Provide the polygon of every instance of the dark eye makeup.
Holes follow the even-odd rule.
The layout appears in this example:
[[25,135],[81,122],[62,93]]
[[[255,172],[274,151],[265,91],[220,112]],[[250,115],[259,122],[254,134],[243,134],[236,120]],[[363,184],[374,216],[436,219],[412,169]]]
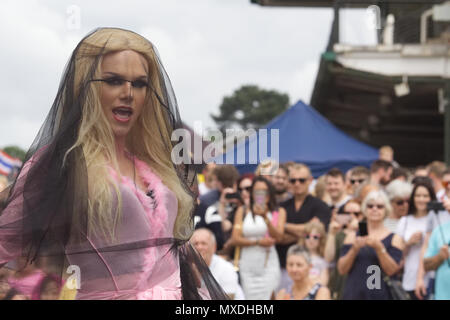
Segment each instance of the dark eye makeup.
[[111,86],[121,86],[126,82],[130,82],[132,87],[135,88],[143,88],[148,87],[148,82],[142,79],[138,79],[133,81],[124,79],[120,77],[114,76],[102,79],[94,79],[91,81],[101,81]]

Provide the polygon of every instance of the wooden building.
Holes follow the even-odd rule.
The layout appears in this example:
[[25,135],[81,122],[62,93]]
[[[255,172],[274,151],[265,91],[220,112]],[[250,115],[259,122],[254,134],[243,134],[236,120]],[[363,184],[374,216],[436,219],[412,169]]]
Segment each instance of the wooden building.
[[[376,147],[389,144],[395,151],[395,159],[403,166],[411,167],[437,160],[444,160],[450,165],[450,1],[438,0],[391,0],[377,1],[357,0],[317,1],[287,0],[251,0],[252,3],[267,6],[334,7],[334,19],[327,48],[320,58],[320,65],[310,103],[314,107],[337,126],[352,136]],[[348,45],[339,41],[339,10],[343,8],[366,8],[375,4],[379,10],[379,23],[381,28],[377,32],[378,44],[371,46]]]

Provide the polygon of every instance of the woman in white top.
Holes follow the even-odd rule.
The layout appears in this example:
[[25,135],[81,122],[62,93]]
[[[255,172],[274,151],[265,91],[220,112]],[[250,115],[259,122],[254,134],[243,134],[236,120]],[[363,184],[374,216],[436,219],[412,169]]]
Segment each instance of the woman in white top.
[[[419,299],[416,295],[414,291],[416,287],[418,268],[419,270],[421,246],[426,232],[427,222],[427,206],[428,202],[436,200],[436,197],[433,188],[429,183],[423,182],[417,182],[414,187],[409,202],[409,208],[408,215],[400,219],[397,228],[396,233],[401,236],[405,243],[404,256],[404,269],[402,283],[403,287],[410,295],[412,299]],[[427,277],[426,275],[420,281],[427,285]]]
[[280,282],[280,265],[277,253],[275,249],[275,242],[281,239],[283,235],[286,218],[286,211],[282,208],[276,208],[275,192],[273,187],[269,181],[263,177],[259,176],[253,180],[250,202],[250,208],[244,206],[239,208],[236,213],[232,235],[232,240],[235,245],[241,247],[241,253],[239,263],[241,282],[246,298],[250,300],[269,300]]

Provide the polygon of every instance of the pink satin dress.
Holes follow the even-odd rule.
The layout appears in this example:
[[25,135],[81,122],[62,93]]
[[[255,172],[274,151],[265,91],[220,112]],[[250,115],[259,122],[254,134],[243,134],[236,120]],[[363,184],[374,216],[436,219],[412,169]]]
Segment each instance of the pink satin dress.
[[[165,186],[161,180],[145,162],[136,159],[135,164],[139,175],[152,193],[152,198],[135,186],[132,180],[123,176],[119,182],[114,170],[110,170],[112,176],[118,183],[122,199],[122,214],[115,232],[115,240],[111,241],[101,234],[88,236],[83,235],[86,240],[82,242],[70,242],[65,251],[68,264],[76,267],[79,271],[79,286],[77,290],[76,299],[138,299],[146,300],[153,299],[182,299],[179,258],[176,254],[177,250],[170,250],[173,244],[173,230],[178,211],[178,203],[175,194]],[[20,241],[20,230],[3,227],[0,230],[0,264],[7,262],[16,258],[21,254]],[[16,225],[10,223],[19,219],[20,205],[16,203],[6,208],[0,217],[0,226]],[[12,237],[17,237],[18,241],[11,241]],[[117,207],[117,200],[113,205]],[[28,171],[24,169],[22,173]]]

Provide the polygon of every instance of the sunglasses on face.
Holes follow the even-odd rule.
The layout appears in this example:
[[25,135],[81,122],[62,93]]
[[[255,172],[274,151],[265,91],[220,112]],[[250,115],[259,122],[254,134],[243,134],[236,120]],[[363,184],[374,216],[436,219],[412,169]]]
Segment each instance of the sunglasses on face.
[[383,209],[385,206],[381,204],[373,205],[375,204],[369,204],[368,203],[367,208],[371,209],[375,207],[378,209]]
[[238,190],[240,192],[244,191],[244,190],[248,192],[251,192],[252,188],[253,187],[250,186],[246,187],[239,187]]
[[393,202],[398,206],[401,206],[408,203],[408,200],[403,200],[403,199],[401,200],[397,200]]
[[301,183],[302,184],[303,184],[309,179],[304,178],[300,178],[294,179],[296,178],[291,178],[290,180],[289,178],[289,181],[291,184],[295,184],[296,182],[297,181]]
[[352,185],[356,183],[361,184],[366,180],[364,179],[350,179],[350,181]]
[[353,214],[357,216],[359,216],[361,213],[361,211],[353,211],[355,212],[349,211],[345,211],[342,213],[347,214]]
[[320,239],[320,235],[309,235],[309,234],[304,237],[307,239],[312,239],[316,240]]

